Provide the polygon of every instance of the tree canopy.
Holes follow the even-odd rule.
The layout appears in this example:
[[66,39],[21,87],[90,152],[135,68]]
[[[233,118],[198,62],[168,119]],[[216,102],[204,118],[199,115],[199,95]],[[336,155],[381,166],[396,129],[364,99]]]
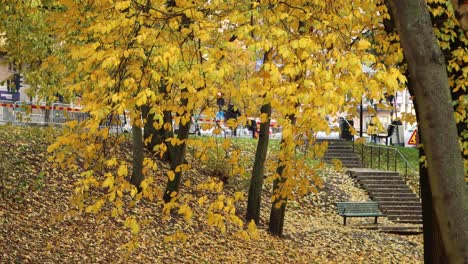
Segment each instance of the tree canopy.
[[[314,166],[307,163],[307,159],[323,155],[326,144],[315,144],[306,155],[295,155],[295,148],[305,136],[312,144],[318,131],[330,132],[328,118],[342,115],[355,116],[363,97],[375,101],[381,109],[389,108],[384,97],[404,88],[406,81],[403,54],[398,42],[399,35],[385,33],[384,20],[390,17],[383,1],[279,1],[127,0],[122,1],[98,0],[91,1],[49,0],[1,1],[0,28],[6,41],[2,49],[7,51],[10,62],[20,66],[33,86],[35,93],[45,100],[52,100],[58,93],[71,101],[79,97],[89,118],[82,122],[68,122],[65,134],[49,147],[55,161],[64,169],[81,173],[81,179],[76,184],[74,206],[87,213],[103,214],[125,219],[124,224],[137,236],[140,226],[126,210],[144,200],[154,201],[163,208],[163,217],[171,217],[171,211],[184,216],[188,223],[193,216],[190,203],[207,204],[207,223],[225,232],[230,226],[237,228],[239,236],[246,237],[255,233],[251,224],[244,225],[234,205],[244,198],[241,193],[229,198],[220,193],[224,182],[213,177],[196,187],[184,181],[183,176],[197,160],[209,160],[208,148],[218,148],[226,153],[230,178],[247,176],[240,151],[227,140],[221,143],[215,138],[189,138],[187,133],[192,117],[199,114],[214,118],[216,113],[216,94],[220,91],[243,115],[227,122],[228,126],[246,125],[250,117],[258,117],[263,123],[274,117],[282,128],[281,148],[277,163],[267,164],[268,181],[275,182],[276,187],[271,199],[278,206],[321,187],[322,183],[315,170],[323,165]],[[180,131],[168,136],[140,160],[142,177],[133,185],[129,180],[132,164],[117,158],[126,139],[125,135],[112,133],[104,123],[119,115],[128,115],[136,131],[146,125],[172,132],[175,126]],[[162,169],[156,158],[174,150],[170,168]],[[183,188],[195,188],[200,191],[198,197],[183,194]],[[450,81],[460,90],[463,77],[456,77]],[[259,110],[264,104],[271,107],[271,116]],[[466,120],[466,111],[458,111],[457,120]],[[156,183],[162,178],[167,179],[169,188]],[[466,57],[466,47],[455,52]],[[185,154],[189,147],[193,152],[189,160]],[[449,62],[451,68],[461,67],[456,62]],[[184,237],[179,232],[168,240]],[[151,136],[142,139],[145,144],[151,141]],[[222,133],[216,126],[213,133]],[[465,105],[461,96],[459,107]],[[170,120],[164,118],[169,112]]]

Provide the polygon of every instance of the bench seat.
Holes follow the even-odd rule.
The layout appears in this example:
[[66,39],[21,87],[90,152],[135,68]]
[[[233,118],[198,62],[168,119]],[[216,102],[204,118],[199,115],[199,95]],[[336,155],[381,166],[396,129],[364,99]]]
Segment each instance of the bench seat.
[[386,216],[380,210],[377,202],[370,201],[368,202],[336,202],[338,214],[344,218],[344,225],[346,225],[346,217],[375,217],[375,224],[377,224],[377,220],[379,216]]

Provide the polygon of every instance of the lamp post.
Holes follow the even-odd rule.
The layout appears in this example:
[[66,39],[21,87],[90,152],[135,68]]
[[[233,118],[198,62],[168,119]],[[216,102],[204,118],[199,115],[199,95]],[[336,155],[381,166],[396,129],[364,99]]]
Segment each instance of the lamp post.
[[361,97],[360,108],[360,130],[359,135],[362,139],[363,135],[363,108],[362,99]]

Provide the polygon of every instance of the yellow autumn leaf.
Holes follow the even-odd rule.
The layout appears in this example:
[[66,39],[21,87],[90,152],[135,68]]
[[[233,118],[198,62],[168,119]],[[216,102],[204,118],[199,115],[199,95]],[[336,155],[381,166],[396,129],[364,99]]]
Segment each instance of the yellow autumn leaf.
[[127,176],[128,174],[128,170],[126,165],[125,164],[121,164],[123,165],[120,165],[117,172],[118,176],[123,177]]
[[201,197],[198,199],[198,204],[201,205],[202,205],[207,201],[208,197],[205,195]]
[[138,192],[137,188],[134,186],[132,186],[130,193],[131,197],[135,197],[135,196]]
[[137,221],[134,217],[127,217],[124,223],[124,226],[131,229],[131,233],[135,235],[139,233],[140,229],[140,227]]
[[224,140],[222,144],[222,148],[226,150],[230,148],[231,144],[230,140]]
[[234,200],[236,201],[243,200],[244,198],[244,193],[242,192],[235,192],[234,195]]
[[358,41],[357,46],[358,50],[364,50],[368,49],[371,45],[372,44],[368,41],[364,39],[362,39]]
[[107,173],[106,176],[106,178],[102,184],[102,187],[105,188],[107,187],[112,188],[114,184],[114,178],[111,173]]
[[175,177],[175,175],[174,171],[171,171],[171,170],[167,172],[168,179],[171,181],[173,181]]
[[250,221],[247,227],[247,232],[250,237],[255,239],[259,238],[259,236],[257,228],[255,223],[252,219],[252,221]]

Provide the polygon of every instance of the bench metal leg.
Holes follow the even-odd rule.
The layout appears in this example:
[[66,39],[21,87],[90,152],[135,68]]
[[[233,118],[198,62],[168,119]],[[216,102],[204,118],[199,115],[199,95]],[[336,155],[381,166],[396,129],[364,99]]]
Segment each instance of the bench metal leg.
[[344,225],[346,225],[346,216],[342,217],[344,218]]
[[375,224],[379,223],[377,221],[378,217],[375,217],[374,225]]

